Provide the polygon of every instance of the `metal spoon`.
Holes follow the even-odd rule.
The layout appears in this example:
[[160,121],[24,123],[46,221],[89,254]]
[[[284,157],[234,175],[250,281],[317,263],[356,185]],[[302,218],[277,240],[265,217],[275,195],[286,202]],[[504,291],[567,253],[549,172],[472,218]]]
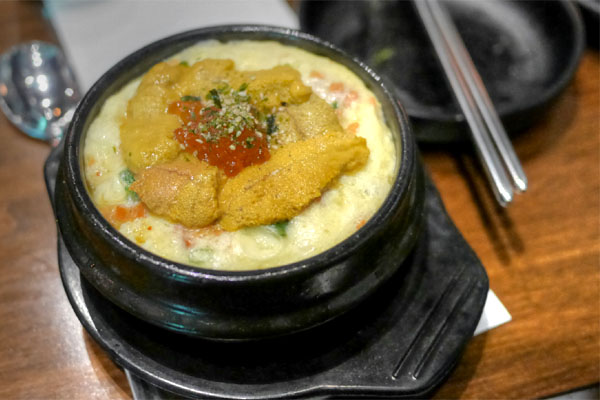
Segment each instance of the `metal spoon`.
[[72,118],[75,108],[81,97],[74,75],[68,64],[62,51],[55,45],[38,41],[33,41],[14,46],[0,56],[0,107],[11,122],[30,137],[46,141],[56,147]]

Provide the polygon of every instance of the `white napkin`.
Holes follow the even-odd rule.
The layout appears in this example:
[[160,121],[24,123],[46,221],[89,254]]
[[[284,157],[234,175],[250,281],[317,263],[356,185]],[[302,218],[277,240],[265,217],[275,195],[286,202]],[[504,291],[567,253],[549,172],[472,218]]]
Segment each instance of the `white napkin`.
[[188,30],[214,25],[246,23],[262,24],[298,28],[298,20],[292,9],[283,0],[208,0],[202,1],[180,0],[137,0],[45,0],[45,7],[69,60],[72,64],[82,90],[86,92],[100,76],[118,61],[130,53],[158,39]]
[[494,292],[490,288],[481,318],[475,330],[474,334],[475,336],[499,326],[510,321],[512,318],[505,306],[503,305]]
[[[77,77],[83,91],[87,91],[102,74],[118,61],[130,53],[158,39],[187,30],[219,24],[248,23],[274,25],[295,28],[299,26],[297,16],[284,0],[204,0],[200,1],[182,0],[137,0],[45,0],[46,10]],[[511,316],[495,294],[490,289],[481,319],[475,331],[475,336],[512,320]]]

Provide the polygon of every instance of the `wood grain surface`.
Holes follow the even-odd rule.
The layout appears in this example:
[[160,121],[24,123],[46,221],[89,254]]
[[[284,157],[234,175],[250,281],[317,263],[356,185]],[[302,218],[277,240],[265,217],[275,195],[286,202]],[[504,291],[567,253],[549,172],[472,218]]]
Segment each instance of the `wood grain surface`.
[[[505,210],[496,207],[469,149],[450,147],[424,147],[423,156],[450,214],[487,269],[491,287],[513,315],[513,321],[473,339],[457,368],[436,394],[436,398],[539,398],[598,382],[600,378],[600,67],[598,51],[587,50],[573,82],[554,105],[546,117],[533,128],[514,138],[514,144],[530,181],[530,189]],[[59,278],[56,255],[56,231],[42,176],[42,166],[49,152],[48,145],[26,138],[1,115],[0,120],[0,304],[0,399],[130,399],[131,395],[124,373],[113,363],[83,330],[68,303]],[[55,36],[42,16],[39,2],[4,2],[0,3],[0,52],[19,42],[35,39],[57,42]]]

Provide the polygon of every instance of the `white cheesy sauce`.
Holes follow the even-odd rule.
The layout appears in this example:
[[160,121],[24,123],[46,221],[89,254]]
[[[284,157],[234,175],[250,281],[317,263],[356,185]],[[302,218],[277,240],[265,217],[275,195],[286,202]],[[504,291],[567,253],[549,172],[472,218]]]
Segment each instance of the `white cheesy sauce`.
[[[232,59],[238,70],[259,70],[287,64],[299,71],[305,84],[335,108],[342,127],[366,139],[370,154],[366,165],[354,174],[344,175],[316,201],[289,222],[283,234],[272,226],[245,228],[231,232],[204,228],[194,230],[149,213],[120,225],[119,231],[134,243],[155,254],[174,261],[200,267],[221,270],[240,270],[259,269],[282,265],[301,260],[325,251],[354,233],[376,212],[388,194],[394,178],[396,165],[394,145],[390,131],[383,118],[380,104],[359,78],[345,67],[327,58],[315,55],[300,49],[275,42],[243,41],[223,43],[206,41],[185,50],[172,58],[191,64],[205,58]],[[120,126],[124,117],[129,99],[134,95],[141,79],[137,78],[108,99],[87,132],[84,149],[85,175],[92,200],[100,210],[120,205],[131,206],[135,201],[128,197],[120,173],[127,168],[120,150]]]

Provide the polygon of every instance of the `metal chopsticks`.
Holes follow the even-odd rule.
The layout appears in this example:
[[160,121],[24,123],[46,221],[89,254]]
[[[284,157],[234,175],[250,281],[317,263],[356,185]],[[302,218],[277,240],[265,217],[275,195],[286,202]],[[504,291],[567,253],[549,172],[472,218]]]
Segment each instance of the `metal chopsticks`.
[[513,188],[518,192],[526,191],[528,185],[526,176],[476,69],[455,26],[444,7],[436,0],[415,0],[414,4],[433,44],[455,96],[469,125],[478,155],[488,178],[491,182],[493,191],[499,204],[505,206],[512,201],[514,193]]

